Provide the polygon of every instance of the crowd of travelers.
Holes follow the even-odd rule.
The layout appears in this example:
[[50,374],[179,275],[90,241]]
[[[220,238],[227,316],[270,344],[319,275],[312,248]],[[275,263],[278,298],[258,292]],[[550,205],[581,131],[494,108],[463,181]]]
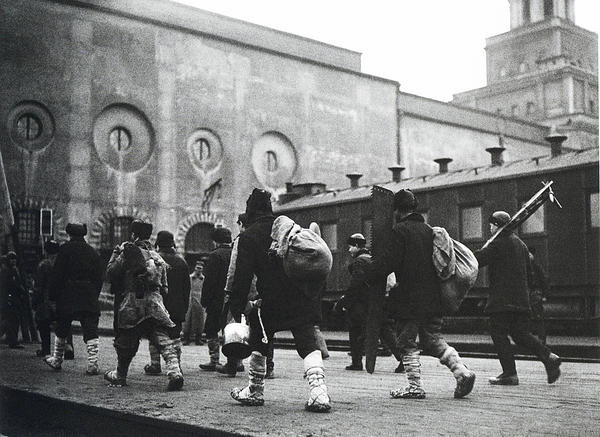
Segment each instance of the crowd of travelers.
[[[143,337],[149,341],[149,363],[143,368],[148,375],[163,375],[162,357],[170,391],[180,390],[185,383],[181,367],[182,345],[208,345],[209,361],[199,365],[200,369],[233,376],[246,370],[240,358],[231,356],[221,363],[220,335],[227,324],[245,321],[249,327],[248,385],[231,390],[231,397],[244,405],[263,406],[265,380],[274,377],[273,342],[277,331],[291,330],[310,390],[304,408],[314,412],[328,412],[332,407],[325,380],[326,347],[320,332],[322,294],[327,276],[294,277],[274,251],[277,245],[270,192],[255,188],[247,199],[245,212],[238,216],[239,233],[234,239],[228,228],[215,227],[211,234],[215,249],[195,264],[192,272],[177,250],[172,232],[160,230],[152,244],[153,224],[138,219],[132,222],[128,240],[115,247],[105,269],[97,251],[86,242],[87,225],[73,222],[65,227],[70,240],[60,245],[53,240],[44,243],[45,258],[39,263],[34,281],[27,282],[19,270],[17,254],[10,252],[2,258],[0,274],[1,335],[10,349],[24,348],[18,338],[20,330],[22,341],[42,343],[37,354],[48,367],[60,372],[65,360],[73,357],[71,325],[74,320],[80,322],[87,359],[86,375],[99,375],[99,295],[105,281],[114,297],[114,347],[118,358],[114,368],[104,373],[104,379],[113,387],[127,386],[128,369]],[[387,280],[383,320],[378,337],[399,362],[396,372],[405,374],[408,385],[391,391],[391,398],[420,399],[427,397],[421,381],[421,353],[433,356],[449,369],[456,381],[454,396],[461,399],[472,391],[476,375],[441,334],[443,313],[440,295],[440,279],[432,262],[434,232],[417,211],[418,200],[410,190],[401,190],[394,195],[395,222],[389,238],[375,255],[371,254],[365,237],[359,233],[352,234],[347,241],[352,260],[349,266],[351,280],[346,293],[335,307],[346,315],[349,329],[351,363],[345,370],[362,371],[372,283]],[[489,266],[490,291],[485,311],[489,318],[490,332],[503,373],[488,380],[493,385],[519,385],[510,339],[536,355],[545,367],[549,384],[559,379],[561,359],[545,345],[542,302],[548,279],[532,253],[514,232],[501,232],[493,242],[475,253],[479,266]],[[491,233],[497,233],[512,219],[508,213],[498,210],[489,218]],[[535,323],[539,338],[529,331],[530,317]]]

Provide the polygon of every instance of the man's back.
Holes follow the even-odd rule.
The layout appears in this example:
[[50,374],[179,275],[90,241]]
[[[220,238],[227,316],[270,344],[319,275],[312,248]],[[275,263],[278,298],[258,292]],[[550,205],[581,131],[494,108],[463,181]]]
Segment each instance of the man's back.
[[168,291],[167,295],[163,297],[164,303],[173,321],[178,322],[185,320],[185,316],[189,302],[190,284],[189,268],[185,260],[172,249],[165,250],[161,248],[158,252],[168,265],[167,274]]
[[397,292],[408,297],[411,312],[421,314],[441,314],[440,291],[440,281],[435,271],[432,260],[433,248],[433,235],[431,227],[425,223],[421,215],[416,213],[412,213],[399,222],[394,228],[394,236],[393,240],[394,252],[387,256],[392,256],[393,270],[396,275],[399,288]]
[[529,270],[529,253],[527,247],[513,232],[497,237],[487,248],[474,252],[481,267],[489,265],[489,278],[490,284],[488,300],[485,309],[486,313],[503,312],[526,312],[530,310],[529,304],[527,279]]

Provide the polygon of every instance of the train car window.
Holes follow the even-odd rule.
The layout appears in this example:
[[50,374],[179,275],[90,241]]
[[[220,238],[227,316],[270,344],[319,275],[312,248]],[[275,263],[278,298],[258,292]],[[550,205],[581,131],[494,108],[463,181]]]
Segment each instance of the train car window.
[[599,192],[589,193],[589,219],[590,227],[595,228],[600,227],[600,213]]
[[472,207],[466,207],[461,209],[461,239],[466,240],[475,240],[483,238],[483,231],[482,208],[481,206],[476,206]]
[[368,218],[370,219],[363,219],[362,224],[362,233],[365,237],[367,242],[366,243],[367,247],[371,247],[372,241],[372,219]]
[[325,241],[328,246],[332,251],[337,250],[337,223],[324,223],[320,225],[323,240]]
[[532,234],[541,233],[545,232],[545,205],[542,205],[536,212],[529,217],[526,221],[522,223],[521,228],[521,234]]

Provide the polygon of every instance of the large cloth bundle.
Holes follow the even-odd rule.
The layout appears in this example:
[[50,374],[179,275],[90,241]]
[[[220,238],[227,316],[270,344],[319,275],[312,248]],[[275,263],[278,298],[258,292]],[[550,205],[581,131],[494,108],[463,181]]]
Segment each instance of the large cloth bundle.
[[433,227],[434,238],[433,243],[434,248],[433,253],[433,263],[437,273],[441,280],[441,301],[443,310],[447,314],[452,314],[458,311],[468,291],[474,284],[478,275],[478,263],[476,258],[472,251],[463,244],[456,240],[452,239],[444,228]]
[[287,276],[293,279],[304,280],[324,280],[331,271],[333,260],[330,249],[318,233],[310,229],[303,228],[288,217],[283,215],[276,218],[273,224],[271,235],[273,242],[271,247],[282,260],[284,270]]

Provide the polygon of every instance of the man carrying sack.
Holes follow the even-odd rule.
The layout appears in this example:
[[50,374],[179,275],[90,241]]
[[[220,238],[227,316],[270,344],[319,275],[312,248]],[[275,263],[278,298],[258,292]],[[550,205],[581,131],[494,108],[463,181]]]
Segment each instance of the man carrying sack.
[[[315,326],[320,322],[321,316],[320,292],[325,278],[315,278],[305,281],[293,279],[284,271],[283,260],[269,251],[273,240],[271,236],[274,220],[269,193],[263,190],[255,189],[246,202],[247,228],[239,237],[235,274],[230,300],[230,309],[234,318],[239,321],[246,305],[253,277],[257,275],[257,289],[262,307],[253,309],[249,317],[250,332],[249,342],[252,352],[249,362],[249,384],[244,388],[234,388],[231,392],[231,396],[242,404],[255,406],[264,404],[264,393],[268,340],[272,338],[275,332],[282,330],[291,330],[295,340],[297,352],[304,361],[304,371],[310,387],[310,394],[305,406],[308,411],[317,412],[328,412],[331,406],[325,383],[324,367]],[[267,338],[263,340],[263,331]]]
[[471,393],[475,380],[475,374],[465,366],[456,350],[448,345],[441,336],[442,314],[440,291],[440,282],[432,262],[433,246],[433,232],[431,227],[425,223],[422,215],[416,212],[418,204],[416,197],[410,190],[400,190],[394,196],[394,209],[397,220],[390,237],[384,240],[383,246],[372,259],[371,265],[367,267],[366,276],[368,280],[376,281],[385,279],[393,271],[399,284],[391,299],[399,313],[395,316],[399,321],[399,346],[402,351],[404,365],[409,386],[405,388],[391,391],[392,398],[425,399],[425,391],[422,387],[420,373],[420,351],[415,340],[419,336],[419,345],[424,352],[438,358],[440,362],[451,370],[457,382],[454,394],[454,398],[461,398]]

